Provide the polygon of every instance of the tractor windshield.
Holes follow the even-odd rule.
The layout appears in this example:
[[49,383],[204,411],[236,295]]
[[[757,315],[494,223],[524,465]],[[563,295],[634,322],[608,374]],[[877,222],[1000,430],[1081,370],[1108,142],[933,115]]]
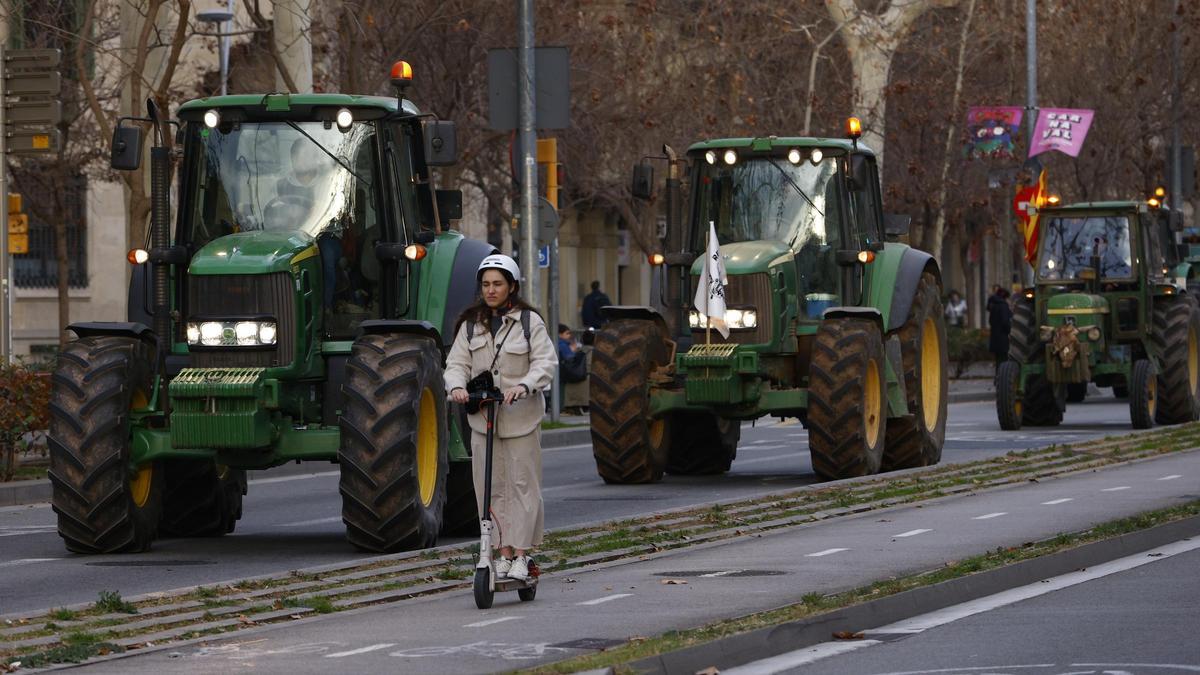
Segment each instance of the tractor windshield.
[[734,164],[728,165],[718,152],[715,163],[702,162],[699,176],[696,227],[700,236],[694,241],[705,242],[710,221],[714,223],[721,243],[762,240],[780,241],[797,251],[806,244],[822,246],[830,244],[838,238],[839,185],[836,159],[827,157],[815,164],[806,158],[794,164],[783,157],[738,158]]
[[337,237],[352,224],[358,232],[373,228],[377,220],[371,185],[376,176],[375,125],[355,122],[347,131],[318,122],[242,123],[231,128],[198,126],[199,152],[193,152],[191,209],[187,229],[188,240],[197,248],[222,235],[246,231],[301,231],[315,238],[325,233]]
[[1079,271],[1099,266],[1097,272],[1098,278],[1119,279],[1129,279],[1133,276],[1129,221],[1126,216],[1090,216],[1086,217],[1053,217],[1043,220],[1040,226],[1046,230],[1042,236],[1038,274],[1040,280],[1074,280],[1080,278]]

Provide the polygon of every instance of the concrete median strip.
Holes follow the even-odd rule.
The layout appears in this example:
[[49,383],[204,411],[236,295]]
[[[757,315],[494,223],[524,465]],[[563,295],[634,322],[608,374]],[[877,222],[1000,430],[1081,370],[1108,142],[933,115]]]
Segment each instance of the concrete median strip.
[[[753,499],[737,500],[548,532],[540,557],[544,573],[554,573],[639,558],[710,542],[752,537],[768,531],[799,527],[857,513],[1102,468],[1200,447],[1200,423],[1134,436],[1018,453],[965,464],[946,465],[801,488]],[[147,643],[198,638],[345,609],[405,600],[469,587],[474,545],[459,544],[416,552],[390,555],[129,598],[135,614],[114,614],[86,605],[0,617],[0,661],[48,659],[54,650],[75,646],[71,659],[89,658],[102,650],[145,649]],[[59,611],[70,612],[70,625],[54,620]]]

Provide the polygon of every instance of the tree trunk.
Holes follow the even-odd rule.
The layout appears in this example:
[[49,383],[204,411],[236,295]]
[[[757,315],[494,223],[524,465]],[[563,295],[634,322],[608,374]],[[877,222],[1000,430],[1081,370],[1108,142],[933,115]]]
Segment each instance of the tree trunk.
[[67,190],[64,178],[66,166],[60,162],[56,168],[53,183],[55,185],[54,228],[58,307],[59,341],[60,346],[65,346],[69,338],[66,328],[70,322],[69,271],[66,218],[67,212],[65,201],[72,195]]

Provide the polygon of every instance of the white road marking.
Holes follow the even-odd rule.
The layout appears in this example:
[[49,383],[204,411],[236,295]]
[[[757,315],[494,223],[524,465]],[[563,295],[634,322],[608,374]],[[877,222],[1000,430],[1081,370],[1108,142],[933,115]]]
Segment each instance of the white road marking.
[[1007,515],[1007,512],[996,512],[992,513],[986,514],[972,518],[975,520],[983,520],[990,519]]
[[60,560],[63,558],[29,558],[27,559],[18,559],[4,562],[0,562],[0,567],[13,566]]
[[1055,505],[1073,501],[1073,498],[1062,498],[1040,503],[1043,505]]
[[739,467],[750,464],[797,457],[798,453],[795,452],[791,453],[747,460],[734,460],[735,465]]
[[896,538],[901,538],[910,537],[933,531],[930,529],[916,529],[908,531],[898,534],[892,536]]
[[551,448],[544,448],[542,451],[543,454],[562,451],[575,450],[592,447],[592,443],[588,442],[589,443],[562,446]]
[[[812,663],[816,661],[882,643],[871,638],[872,634],[918,633],[971,616],[1161,560],[1200,548],[1200,539],[1178,542],[1092,567],[946,608],[867,631],[865,640],[828,642],[721,671],[725,675],[771,675]],[[1046,668],[1054,664],[1027,664],[1008,668]],[[954,672],[972,670],[992,670],[988,668],[957,668]]]
[[336,476],[340,476],[340,471],[328,471],[322,472],[307,474],[267,478],[260,478],[247,481],[251,485],[268,484],[294,481],[325,477]]
[[381,643],[357,649],[341,652],[326,654],[324,658],[339,658],[357,655],[391,647],[395,645],[395,643]]
[[805,557],[821,557],[841,552],[851,550],[847,548],[831,548],[825,550],[809,554]]
[[700,577],[705,578],[713,578],[725,576],[743,571],[741,570],[726,570],[723,571],[708,573],[700,575]]
[[634,594],[628,594],[623,593],[619,594],[615,594],[587,601],[574,603],[579,606],[589,606],[601,604],[626,597],[630,597]]
[[789,437],[797,437],[806,438],[808,435],[807,431],[803,433],[790,433],[786,435]]
[[1156,480],[1164,481],[1176,479],[1182,477],[1181,475],[1177,474],[1173,474],[1162,477]]
[[464,627],[483,627],[521,618],[517,616],[507,616],[505,617],[501,617],[494,619],[486,620],[464,625]]
[[281,524],[280,527],[296,527],[341,522],[343,517],[339,516],[333,516],[331,517]]
[[740,449],[744,450],[773,450],[781,448],[788,447],[787,445],[783,444],[773,444],[769,445],[756,445]]
[[1124,490],[1131,489],[1130,486],[1116,486],[1118,487],[1107,488],[1100,491],[1107,492],[1111,492],[1120,491]]

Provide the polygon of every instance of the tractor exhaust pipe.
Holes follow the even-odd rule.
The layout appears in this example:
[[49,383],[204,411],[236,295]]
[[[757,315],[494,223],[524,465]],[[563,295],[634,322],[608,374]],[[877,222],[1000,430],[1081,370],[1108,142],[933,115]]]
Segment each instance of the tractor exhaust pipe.
[[[170,217],[169,204],[170,172],[170,149],[160,145],[151,148],[151,223],[150,250],[155,251],[164,251],[170,244],[169,230]],[[153,276],[153,293],[152,297],[154,333],[158,337],[161,351],[162,345],[170,344],[170,324],[168,290],[168,269],[166,263],[154,263]]]

